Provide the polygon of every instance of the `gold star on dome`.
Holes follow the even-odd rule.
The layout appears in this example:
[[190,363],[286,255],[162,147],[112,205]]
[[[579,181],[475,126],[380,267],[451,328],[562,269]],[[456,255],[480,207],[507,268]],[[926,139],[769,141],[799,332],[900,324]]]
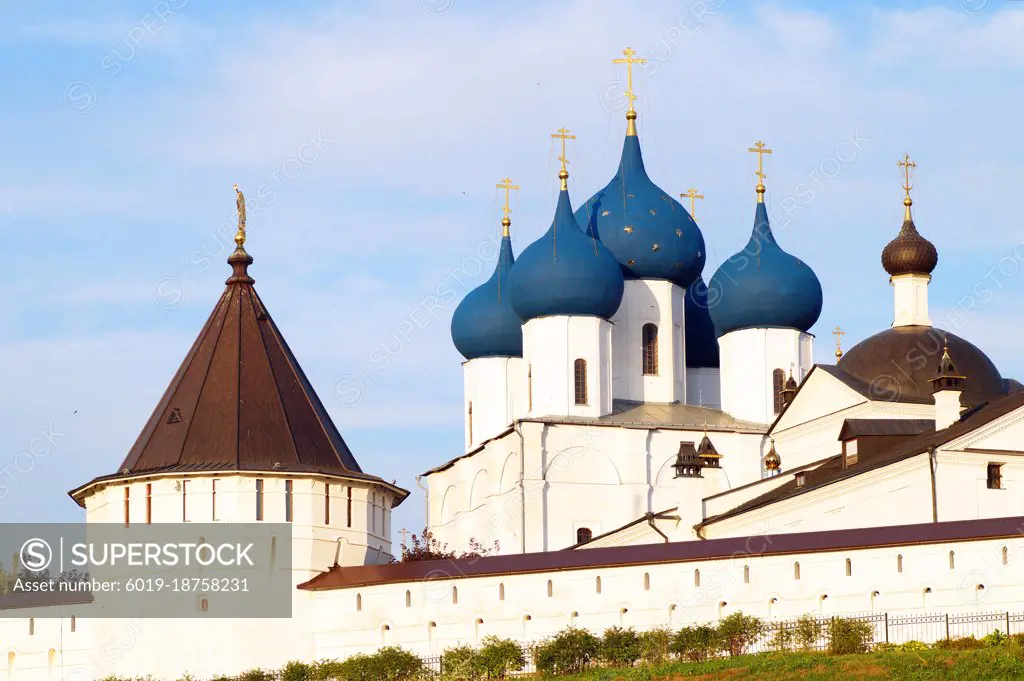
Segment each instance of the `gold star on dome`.
[[628,225],[623,228],[623,231],[627,233],[628,234],[632,234],[634,230],[635,229],[631,226]]
[[656,252],[660,250],[660,244],[656,242],[652,244],[652,251]]

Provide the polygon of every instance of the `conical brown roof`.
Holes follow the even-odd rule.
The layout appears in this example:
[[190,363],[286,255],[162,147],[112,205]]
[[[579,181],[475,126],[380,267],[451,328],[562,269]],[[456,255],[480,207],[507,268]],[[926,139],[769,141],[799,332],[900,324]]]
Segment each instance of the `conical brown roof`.
[[[219,301],[117,473],[94,481],[144,474],[217,471],[266,471],[319,473],[375,480],[380,479],[363,473],[257,293],[246,269],[253,259],[240,247],[228,260],[234,270]],[[403,498],[407,493],[397,488]]]

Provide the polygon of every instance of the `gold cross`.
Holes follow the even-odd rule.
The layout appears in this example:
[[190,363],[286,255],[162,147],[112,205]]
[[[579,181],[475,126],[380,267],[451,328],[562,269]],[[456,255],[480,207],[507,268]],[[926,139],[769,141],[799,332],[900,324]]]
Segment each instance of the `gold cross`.
[[557,130],[556,133],[552,133],[550,137],[554,138],[561,139],[561,155],[558,157],[561,162],[561,170],[558,175],[561,181],[561,189],[567,189],[567,182],[568,174],[567,167],[568,161],[566,157],[566,140],[571,139],[576,139],[576,135],[568,135],[570,131],[566,128],[562,127]]
[[613,63],[618,64],[626,64],[627,68],[627,85],[626,96],[629,102],[629,106],[627,114],[635,114],[633,103],[637,98],[633,90],[632,75],[632,65],[646,63],[646,58],[634,58],[637,52],[628,47],[622,51],[624,58],[613,59]]
[[691,216],[695,221],[695,199],[705,199],[704,195],[698,194],[696,188],[689,188],[686,193],[680,194],[681,198],[689,198],[691,207],[690,212]]
[[509,204],[509,196],[511,190],[519,190],[520,186],[513,185],[511,179],[506,177],[502,182],[496,185],[497,188],[505,190],[505,199],[503,209],[504,216],[502,220],[503,230],[503,237],[509,236],[509,227],[511,223],[509,216],[511,212]]
[[763,182],[766,176],[763,170],[763,155],[772,153],[771,149],[766,148],[765,144],[761,141],[757,141],[754,146],[748,149],[749,152],[758,153],[758,170],[754,173],[759,179],[756,189],[758,196],[758,202],[763,203],[763,197],[765,190],[765,186]]
[[841,337],[846,333],[837,325],[832,332],[833,335],[836,336],[836,346],[835,355],[837,359],[841,358],[843,354],[841,347]]
[[409,533],[407,529],[403,528],[400,533],[401,533],[402,537],[402,547],[406,546],[407,542],[407,536]]
[[904,201],[905,209],[905,221],[911,220],[911,209],[912,201],[910,194],[912,187],[910,183],[911,169],[916,167],[916,162],[911,161],[909,155],[905,154],[902,160],[898,161],[898,166],[902,168],[904,172],[904,182],[903,187],[905,191],[905,197]]

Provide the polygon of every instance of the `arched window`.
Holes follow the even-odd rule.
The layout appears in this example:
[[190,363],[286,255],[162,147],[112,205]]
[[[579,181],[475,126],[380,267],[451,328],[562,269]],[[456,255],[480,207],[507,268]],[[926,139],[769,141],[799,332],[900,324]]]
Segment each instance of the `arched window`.
[[581,543],[589,541],[592,539],[592,532],[590,528],[582,527],[577,529],[576,536],[577,543]]
[[794,578],[795,580],[799,580],[801,576],[800,571],[800,566],[799,562],[795,562],[794,565]]
[[597,594],[601,594],[602,590],[602,584],[601,577],[597,576],[595,580],[595,589]]
[[76,626],[77,622],[76,620],[76,616],[71,616],[70,619],[70,632],[75,634],[76,630]]
[[499,601],[504,601],[505,599],[505,587],[503,583],[499,583]]
[[30,618],[29,621],[29,634],[30,636],[35,634],[35,622],[34,618]]
[[1005,545],[1001,550],[1002,562],[1003,566],[1008,564],[1008,549]]
[[209,602],[208,598],[202,598],[200,602],[200,612],[208,612],[209,608]]
[[642,366],[644,375],[658,375],[658,328],[655,324],[649,323],[642,326]]
[[547,583],[547,594],[548,598],[553,597],[553,584],[552,580],[548,580]]
[[898,554],[897,559],[897,570],[898,574],[903,572],[903,558],[902,554]]
[[744,566],[743,574],[744,582],[745,583],[749,583],[750,579],[750,570],[749,566]]
[[452,603],[457,605],[458,601],[458,595],[457,586],[453,586],[452,591]]
[[468,439],[470,443],[473,443],[473,407],[472,402],[469,402],[468,407],[467,417],[468,431]]
[[588,396],[587,393],[587,365],[585,360],[581,358],[574,361],[574,371],[575,405],[586,405]]
[[362,599],[361,594],[357,594],[356,597],[356,610],[361,612],[362,608]]
[[781,367],[773,370],[772,374],[773,396],[774,413],[779,414],[782,408],[782,394],[785,384],[785,374]]
[[532,364],[528,366],[528,411],[532,411]]
[[644,573],[644,589],[645,591],[650,590],[650,577],[649,573]]
[[694,586],[699,588],[700,584],[700,573],[699,569],[695,569],[694,572]]
[[411,607],[411,591],[407,590],[405,594],[405,604],[407,608]]
[[949,563],[949,568],[951,569],[955,569],[955,555],[954,551],[950,550],[948,555]]
[[845,562],[846,576],[852,576],[852,562],[850,558],[847,558]]

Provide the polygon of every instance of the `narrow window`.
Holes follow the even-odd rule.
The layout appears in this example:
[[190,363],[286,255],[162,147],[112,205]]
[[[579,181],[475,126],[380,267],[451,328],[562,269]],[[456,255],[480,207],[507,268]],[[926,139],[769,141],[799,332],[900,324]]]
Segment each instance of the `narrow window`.
[[285,522],[292,522],[293,518],[293,480],[285,480]]
[[407,590],[405,594],[405,603],[407,608],[411,608],[411,591]]
[[553,597],[553,584],[552,580],[548,580],[547,583],[547,595],[549,598]]
[[362,599],[361,594],[356,594],[356,611],[362,611]]
[[452,591],[452,603],[457,605],[458,601],[458,593],[457,586],[453,586]]
[[369,508],[371,519],[371,530],[376,533],[377,527],[376,504],[376,492],[371,492],[370,503],[370,508]]
[[1001,550],[1002,564],[1004,565],[1008,565],[1008,549],[1005,545]]
[[987,467],[987,485],[988,489],[1001,489],[1001,472],[1002,464],[996,463],[989,463]]
[[528,411],[532,411],[532,364],[528,366]]
[[324,494],[324,522],[326,526],[330,524],[330,483],[325,483]]
[[256,479],[256,521],[263,521],[263,507],[264,485],[263,479]]
[[76,630],[76,624],[77,626],[76,616],[71,616],[70,619],[70,632],[75,634]]
[[505,587],[503,583],[499,583],[499,601],[504,601],[505,599]]
[[845,561],[845,566],[846,576],[852,576],[852,561],[849,557]]
[[126,486],[124,489],[124,523],[125,527],[130,527],[130,488]]
[[187,522],[187,491],[188,479],[182,481],[181,485],[182,497],[182,522]]
[[645,573],[644,576],[644,590],[649,592],[650,588],[650,577],[649,573]]
[[595,580],[595,590],[597,594],[601,594],[602,592],[602,581],[600,576],[597,576]]
[[577,543],[581,543],[589,541],[592,539],[592,532],[589,528],[585,527],[580,527],[576,533],[576,537]]
[[146,489],[146,523],[151,525],[152,519],[152,484],[147,482]]
[[642,326],[642,366],[644,375],[658,375],[658,328],[655,324],[649,323]]
[[799,562],[795,562],[794,565],[794,579],[799,581],[800,577],[800,566]]
[[750,579],[750,570],[749,566],[744,566],[743,576],[744,580],[744,583],[749,583]]
[[217,479],[211,479],[211,518],[214,522],[218,520],[217,511]]
[[35,634],[35,622],[34,618],[30,618],[29,621],[29,634],[30,636]]
[[200,602],[200,612],[208,612],[209,608],[209,602],[207,598],[202,598]]
[[467,419],[468,427],[468,439],[471,444],[473,443],[473,407],[472,402],[469,402],[468,407]]
[[783,400],[781,395],[785,385],[785,374],[782,369],[778,368],[773,370],[772,375],[773,404],[775,415],[781,412]]
[[903,572],[903,558],[902,554],[898,554],[897,559],[897,570],[898,574]]
[[585,359],[575,359],[574,365],[575,405],[587,405],[587,367]]
[[694,572],[694,585],[695,587],[699,587],[701,583],[700,580],[700,573],[699,569],[695,569]]
[[950,570],[955,569],[955,555],[954,551],[950,550],[948,556],[949,562],[949,566]]
[[797,487],[801,487],[805,485],[805,472],[795,473],[795,482]]
[[352,488],[350,485],[347,489],[347,505],[346,509],[347,521],[347,527],[352,528],[352,509],[353,497]]

